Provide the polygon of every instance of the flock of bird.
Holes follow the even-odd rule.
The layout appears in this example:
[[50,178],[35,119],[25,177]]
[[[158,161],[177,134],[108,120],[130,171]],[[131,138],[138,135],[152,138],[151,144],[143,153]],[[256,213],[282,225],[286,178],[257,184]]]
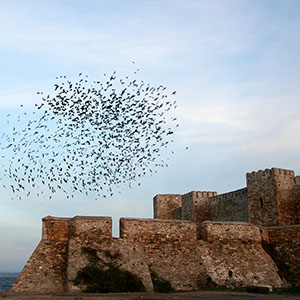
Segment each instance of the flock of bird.
[[[93,193],[97,198],[112,196],[116,188],[122,184],[140,184],[140,179],[145,175],[157,172],[157,168],[167,166],[167,162],[160,156],[161,149],[166,148],[172,141],[172,134],[177,125],[176,118],[172,117],[172,112],[176,107],[176,102],[170,99],[175,95],[175,91],[168,95],[164,86],[155,87],[138,80],[129,78],[119,79],[115,72],[110,76],[104,76],[105,80],[90,82],[88,76],[81,73],[75,81],[68,80],[65,76],[58,76],[53,87],[53,94],[45,96],[43,92],[36,93],[42,97],[41,101],[30,114],[21,106],[24,112],[12,120],[13,116],[7,114],[7,122],[11,124],[12,132],[3,133],[1,140],[3,154],[2,159],[7,159],[8,163],[4,174],[10,178],[10,185],[3,184],[21,199],[22,195],[30,196],[34,192],[38,197],[44,192],[41,186],[49,188],[51,194],[60,190],[64,192],[67,198],[73,197],[76,192],[89,194]],[[23,122],[27,119],[25,127]]]

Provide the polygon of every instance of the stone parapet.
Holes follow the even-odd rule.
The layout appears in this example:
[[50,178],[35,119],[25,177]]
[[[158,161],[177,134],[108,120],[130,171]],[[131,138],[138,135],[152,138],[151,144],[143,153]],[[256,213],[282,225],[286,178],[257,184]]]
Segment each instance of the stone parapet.
[[144,244],[158,243],[162,244],[165,243],[187,243],[192,242],[197,240],[197,227],[196,223],[187,221],[175,220],[142,219],[134,218],[120,218],[120,238],[127,240],[136,241],[140,242]]
[[201,224],[201,239],[212,242],[221,241],[234,241],[238,240],[239,241],[260,243],[262,240],[260,231],[259,227],[252,225],[254,224],[239,222],[218,222],[206,221]]
[[79,239],[103,239],[107,238],[112,239],[112,217],[106,217],[84,216],[75,216],[70,222],[70,231],[73,237]]

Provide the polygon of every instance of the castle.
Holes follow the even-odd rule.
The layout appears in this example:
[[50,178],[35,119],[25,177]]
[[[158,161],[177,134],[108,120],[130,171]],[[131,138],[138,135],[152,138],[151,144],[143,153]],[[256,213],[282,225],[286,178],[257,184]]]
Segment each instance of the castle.
[[108,217],[89,217],[59,218],[50,216],[43,218],[43,228],[42,239],[25,266],[11,289],[12,292],[60,292],[79,291],[85,287],[75,285],[76,274],[85,267],[92,264],[105,268],[112,266],[136,275],[141,280],[146,291],[153,291],[153,276],[169,282],[175,290],[192,290],[211,285],[231,287],[243,287],[251,285],[270,285],[274,287],[281,287],[289,285],[300,285],[300,176],[294,176],[294,171],[275,168],[246,174],[247,187],[228,193],[220,195],[212,191],[205,192],[195,191],[183,195],[179,194],[156,195],[153,200],[154,208],[154,219],[120,218],[120,238],[112,238],[112,220]]

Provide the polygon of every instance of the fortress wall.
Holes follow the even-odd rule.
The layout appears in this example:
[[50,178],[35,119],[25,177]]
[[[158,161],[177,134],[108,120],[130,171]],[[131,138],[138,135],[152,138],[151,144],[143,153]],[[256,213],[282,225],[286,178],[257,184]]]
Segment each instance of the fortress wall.
[[278,266],[280,270],[283,275],[288,281],[294,285],[300,286],[300,225],[295,225],[293,226],[273,227],[269,227],[265,228],[268,232],[268,244],[266,249],[270,254]]
[[168,220],[148,219],[126,218],[120,218],[120,238],[125,240],[136,241],[143,243],[141,244],[170,243],[186,243],[193,242],[197,240],[197,225],[193,222],[177,220]]
[[[175,290],[186,290],[197,289],[199,284],[205,285],[207,282],[207,274],[202,262],[202,253],[208,254],[204,243],[197,240],[197,224],[193,222],[177,220],[137,219],[120,218],[120,238],[127,242],[136,242],[143,246],[146,259],[150,272],[154,272],[158,277],[169,281]],[[204,247],[197,247],[200,243]]]
[[[262,247],[260,229],[252,224],[236,222],[202,222],[201,227],[203,240],[196,240],[197,223],[185,221],[170,221],[139,219],[130,219],[124,218],[120,220],[121,238],[127,241],[137,241],[143,245],[150,271],[155,273],[161,278],[168,280],[175,290],[191,290],[211,284],[224,285],[228,287],[237,287],[260,284],[281,287],[283,283],[278,274],[276,265]],[[185,233],[194,233],[185,241],[187,237]]]
[[154,217],[156,219],[181,219],[181,197],[183,197],[179,194],[158,194],[160,195],[156,195],[153,199]]
[[217,195],[217,193],[216,192],[208,191],[193,191],[182,195],[182,219],[185,220],[194,221],[198,224],[199,224],[204,221],[210,219],[208,201],[209,198]]
[[71,220],[70,225],[70,232],[74,238],[85,240],[86,239],[96,240],[103,239],[108,239],[106,238],[112,239],[112,217],[105,217],[83,216],[76,216]]
[[203,261],[203,257],[209,256],[209,250],[205,242],[198,240],[192,243],[182,243],[144,244],[144,252],[146,256],[150,272],[155,273],[158,277],[169,281],[175,290],[194,290],[209,284],[209,279]]
[[247,188],[243,188],[235,191],[223,194],[213,197],[209,198],[208,203],[209,210],[210,220],[215,221],[229,221],[244,222],[248,222],[248,203]]
[[[128,271],[134,274],[141,279],[147,291],[153,291],[153,286],[143,246],[141,244],[117,238],[112,238],[108,236],[102,236],[102,238],[89,238],[89,235],[86,239],[79,238],[75,235],[71,235],[68,246],[68,263],[66,275],[67,275],[67,285],[68,291],[73,292],[80,291],[79,287],[74,285],[74,280],[79,270],[80,270],[87,266],[96,266],[104,269],[113,267]],[[105,225],[107,217],[99,220],[102,225]],[[90,230],[89,226],[87,226],[87,235]],[[97,221],[94,218],[93,223]],[[81,236],[85,236],[82,233]]]
[[[147,290],[152,291],[150,272],[154,272],[158,277],[168,280],[175,290],[192,290],[212,283],[229,287],[262,284],[270,284],[274,286],[282,286],[282,282],[277,273],[277,267],[261,246],[260,228],[247,223],[229,222],[204,222],[201,227],[203,240],[197,240],[197,224],[194,222],[174,220],[136,219],[124,218],[120,219],[120,238],[111,238],[111,219],[106,217],[76,217],[70,220],[69,240],[65,241],[43,238],[41,242],[26,265],[12,289],[15,292],[53,292],[78,291],[78,287],[74,286],[73,281],[78,271],[90,264],[107,267],[113,265],[119,268],[132,272],[141,278]],[[43,218],[45,233],[53,232],[69,219],[50,218]]]
[[233,287],[245,287],[251,285],[269,285],[277,287],[282,287],[284,283],[279,276],[277,267],[268,254],[264,250],[261,243],[260,229],[252,224],[237,222],[213,222],[207,221],[201,224],[202,236],[203,240],[207,242],[209,246],[209,255],[203,256],[203,262],[207,271],[208,275],[214,283],[220,286]]
[[31,256],[16,280],[11,289],[12,292],[61,292],[65,292],[65,276],[67,260],[67,256],[69,228],[70,218],[57,218],[48,216],[42,219],[43,223],[43,232],[41,241]]
[[195,192],[190,192],[183,195],[182,196],[182,219],[185,220],[194,221],[194,202]]

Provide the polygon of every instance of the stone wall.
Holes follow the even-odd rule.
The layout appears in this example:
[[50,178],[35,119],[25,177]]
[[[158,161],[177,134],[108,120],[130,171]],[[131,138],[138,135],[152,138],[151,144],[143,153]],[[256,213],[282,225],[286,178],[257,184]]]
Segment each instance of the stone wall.
[[263,249],[261,236],[259,228],[249,223],[227,222],[212,222],[208,221],[201,224],[201,233],[202,239],[208,243],[209,247],[208,255],[204,257],[204,262],[208,275],[216,285],[220,286],[235,287],[245,287],[251,285],[270,285],[274,287],[281,287],[285,284],[279,276],[277,267],[270,257]]
[[298,224],[299,219],[300,197],[300,190],[299,185],[296,185],[296,181],[294,175],[294,171],[281,169],[273,168],[276,182],[277,193],[278,209],[278,225],[282,226]]
[[188,243],[193,242],[197,240],[197,225],[193,222],[177,220],[167,220],[149,219],[127,218],[120,218],[120,238],[130,241],[139,242],[143,244],[152,244],[177,243]]
[[126,270],[138,276],[142,281],[147,291],[152,291],[153,287],[143,249],[140,244],[112,237],[112,222],[111,218],[105,217],[76,217],[71,220],[73,230],[69,239],[68,250],[67,287],[67,291],[77,291],[81,289],[74,285],[74,280],[78,271],[91,264],[105,268],[112,265],[122,270]]
[[189,221],[122,218],[120,222],[120,238],[112,238],[111,233],[111,219],[107,217],[75,217],[71,219],[64,219],[48,217],[43,219],[43,237],[41,242],[22,271],[17,281],[11,289],[15,292],[48,292],[79,291],[78,287],[74,285],[74,280],[78,271],[91,264],[105,268],[112,266],[129,271],[141,279],[147,291],[153,291],[151,276],[155,273],[158,277],[169,281],[175,290],[192,290],[203,286],[216,285],[235,286],[239,287],[251,284],[269,284],[275,286],[284,285],[277,273],[277,267],[261,246],[261,236],[258,227],[245,223],[204,222],[201,226],[202,234],[202,240],[197,240],[197,223]]
[[217,221],[231,221],[244,222],[248,222],[248,205],[247,188],[243,188],[235,191],[223,194],[213,197],[209,198],[207,206],[208,208],[210,219],[208,220]]
[[294,225],[299,224],[300,224],[300,176],[295,176],[294,180],[295,182],[295,184],[293,188],[293,194],[295,195],[295,199],[296,198],[294,203],[292,203],[291,209],[293,213],[294,217]]
[[300,176],[294,176],[294,171],[276,168],[273,168],[250,173],[247,173],[247,187],[239,190],[219,195],[215,192],[208,192],[194,191],[181,195],[176,194],[158,195],[154,198],[154,217],[160,219],[178,219],[194,221],[198,224],[206,220],[223,221],[235,221],[250,222],[257,225],[266,226],[282,226],[300,224]]
[[249,220],[252,223],[257,225],[274,226],[278,225],[278,213],[277,194],[276,183],[273,169],[267,169],[263,171],[261,170],[257,172],[247,173],[246,176],[247,180],[248,198]]
[[11,289],[12,292],[61,292],[65,291],[67,258],[69,231],[69,218],[56,218],[48,216],[42,219],[43,223],[42,235],[42,239],[24,267]]
[[156,195],[153,199],[153,204],[154,218],[161,219],[181,219],[181,206],[182,206],[181,202],[182,196],[179,194],[158,194],[160,195]]
[[80,216],[76,216],[70,220],[70,231],[72,236],[78,239],[85,240],[101,240],[105,238],[112,238],[112,217],[102,217]]
[[206,220],[210,220],[209,209],[208,199],[211,197],[215,196],[218,194],[215,192],[210,191],[208,192],[197,191],[193,191],[182,195],[182,219],[185,220],[195,221],[198,224]]
[[300,225],[293,225],[295,226],[272,227],[266,228],[268,234],[265,246],[266,250],[271,256],[276,263],[279,268],[281,275],[290,283],[294,285],[300,286]]
[[[287,284],[300,285],[300,225],[293,225],[300,223],[300,176],[294,177],[294,171],[273,168],[247,174],[247,188],[217,196],[217,192],[205,192],[195,191],[182,195],[174,194],[158,195],[153,198],[155,219],[120,218],[120,238],[112,238],[112,221],[110,217],[87,217],[61,218],[47,217],[43,219],[42,239],[30,258],[11,289],[14,292],[53,292],[78,291],[79,287],[74,285],[74,280],[79,270],[92,264],[104,269],[113,267],[131,272],[141,279],[147,291],[153,291],[152,274],[169,281],[175,290],[191,290],[210,285],[233,287],[244,287],[250,285],[271,285],[275,287],[281,287]],[[249,218],[250,223],[223,221],[247,221]]]
[[207,275],[201,260],[202,253],[206,251],[205,247],[198,247],[199,241],[197,241],[197,224],[189,221],[146,219],[120,218],[120,238],[126,241],[137,242],[143,247],[147,262],[150,272],[154,272],[160,278],[169,281],[175,290],[187,290],[196,289],[199,283],[207,282]]

